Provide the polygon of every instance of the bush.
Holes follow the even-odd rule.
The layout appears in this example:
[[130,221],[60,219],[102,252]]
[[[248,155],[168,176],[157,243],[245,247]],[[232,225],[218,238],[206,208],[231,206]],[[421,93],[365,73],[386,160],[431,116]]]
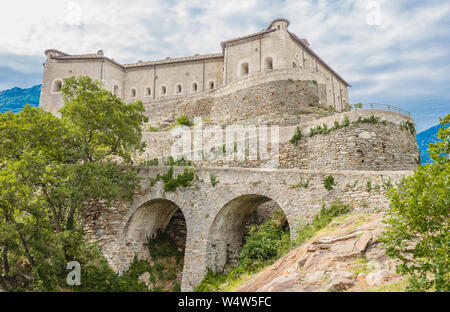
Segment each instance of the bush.
[[323,182],[323,186],[329,191],[333,189],[333,185],[334,187],[336,184],[334,180],[334,177],[330,175],[326,177]]
[[154,186],[157,182],[161,180],[164,182],[163,189],[167,192],[174,192],[179,186],[186,187],[190,186],[192,182],[195,178],[195,171],[192,169],[185,168],[182,174],[178,174],[175,178],[174,175],[173,167],[170,167],[167,173],[163,175],[158,174],[156,177],[150,180],[150,187]]
[[290,140],[289,142],[293,144],[297,144],[298,141],[302,138],[302,134],[300,129],[297,125],[296,131],[293,136]]
[[318,214],[316,215],[310,224],[300,224],[296,230],[298,235],[296,241],[296,245],[303,243],[313,236],[319,230],[323,228],[330,223],[333,218],[339,215],[349,212],[350,210],[349,206],[344,204],[340,202],[332,202],[329,208],[326,208],[324,203],[322,207]]
[[190,121],[186,115],[183,115],[181,116],[176,119],[176,124],[179,125],[183,125],[188,126],[188,127],[193,125]]

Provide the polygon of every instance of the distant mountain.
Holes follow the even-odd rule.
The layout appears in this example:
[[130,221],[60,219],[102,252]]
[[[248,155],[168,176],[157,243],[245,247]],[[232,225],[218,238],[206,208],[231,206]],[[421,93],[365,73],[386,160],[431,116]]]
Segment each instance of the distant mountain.
[[0,92],[0,113],[3,113],[7,111],[11,111],[16,113],[20,111],[26,104],[30,104],[31,106],[36,107],[39,105],[39,101],[41,89],[41,84],[32,87],[24,89],[16,87],[6,90]]
[[430,162],[430,158],[427,149],[428,149],[428,145],[429,143],[433,143],[439,141],[437,137],[437,133],[441,126],[440,124],[439,124],[421,132],[416,135],[417,142],[420,152],[421,160],[422,164],[424,164]]

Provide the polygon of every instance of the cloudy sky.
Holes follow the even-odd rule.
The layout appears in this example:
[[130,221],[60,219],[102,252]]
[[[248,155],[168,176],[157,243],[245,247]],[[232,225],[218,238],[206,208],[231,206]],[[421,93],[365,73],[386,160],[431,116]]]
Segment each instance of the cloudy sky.
[[350,90],[350,103],[371,102],[391,104],[411,111],[420,131],[438,123],[438,117],[450,113],[450,1],[434,0],[322,0],[314,1],[288,0],[284,1],[268,0],[222,0],[202,1],[198,0],[133,1],[111,0],[85,1],[45,0],[33,1],[15,0],[2,2],[0,13],[0,90],[16,86],[30,87],[41,82],[45,48],[54,48],[73,54],[95,52],[102,48],[106,55],[122,63],[216,52],[220,52],[220,41],[261,30],[275,18],[284,17],[290,20],[290,30],[302,38],[308,38],[312,48],[353,86]]

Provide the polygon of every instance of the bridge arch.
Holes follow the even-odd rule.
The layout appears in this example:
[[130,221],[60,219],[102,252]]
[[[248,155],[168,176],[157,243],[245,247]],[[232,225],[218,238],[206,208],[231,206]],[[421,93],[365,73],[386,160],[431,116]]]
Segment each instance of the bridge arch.
[[[217,213],[209,228],[208,234],[207,251],[206,267],[214,271],[226,271],[237,264],[238,257],[241,250],[246,229],[245,223],[248,221],[252,214],[257,208],[264,204],[268,204],[269,209],[268,214],[278,209],[282,209],[285,217],[287,213],[283,210],[278,203],[268,196],[259,194],[244,194],[236,197],[226,203]],[[286,218],[287,227],[289,225],[288,218]]]

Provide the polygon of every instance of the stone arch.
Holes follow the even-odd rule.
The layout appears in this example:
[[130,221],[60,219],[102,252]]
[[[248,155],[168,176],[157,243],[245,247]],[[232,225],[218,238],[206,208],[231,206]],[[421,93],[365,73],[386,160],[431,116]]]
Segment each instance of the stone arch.
[[[176,281],[181,285],[186,245],[187,233],[187,223],[184,213],[176,203],[170,200],[162,198],[154,198],[144,203],[134,210],[126,223],[123,234],[124,243],[137,253],[139,258],[146,258],[150,256],[154,262],[165,263],[175,269],[176,275],[169,280],[173,283]],[[175,246],[178,250],[175,258],[172,251],[170,254],[158,255],[161,251],[157,251],[161,246],[167,250],[167,246]],[[149,239],[156,239],[160,238],[157,243],[153,240],[153,248],[147,248]],[[156,254],[152,254],[152,250],[155,250]],[[175,267],[172,266],[176,263]]]
[[239,75],[242,77],[245,76],[249,75],[249,66],[248,62],[242,62],[240,65]]
[[269,56],[270,57],[266,57],[264,61],[264,70],[273,70],[274,66],[273,68],[273,57]]
[[[244,194],[236,197],[225,204],[217,213],[208,231],[208,236],[206,262],[206,267],[215,271],[227,270],[237,263],[237,258],[242,247],[245,230],[245,223],[256,209],[262,205],[268,203],[272,203],[278,209],[282,209],[286,217],[286,213],[279,204],[267,196],[259,194]],[[286,218],[287,225],[289,226],[288,219]]]
[[179,211],[184,217],[184,215],[179,206],[171,200],[160,198],[156,198],[148,201],[139,206],[130,216],[126,224],[124,231],[124,238],[126,245],[137,241],[142,242],[150,238],[155,238],[160,230],[165,230],[169,224],[173,216]]

